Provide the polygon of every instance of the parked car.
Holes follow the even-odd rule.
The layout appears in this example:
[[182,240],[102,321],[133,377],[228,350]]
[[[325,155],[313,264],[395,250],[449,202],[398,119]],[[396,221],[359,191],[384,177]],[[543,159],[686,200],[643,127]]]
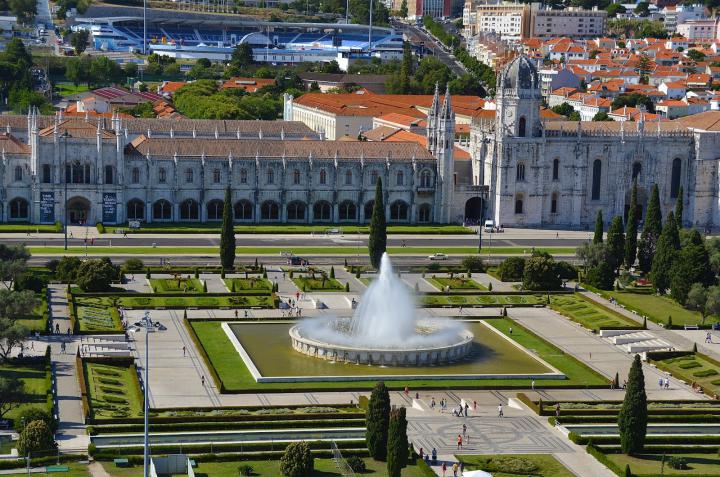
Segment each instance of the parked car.
[[443,253],[436,253],[427,257],[429,258],[427,259],[434,260],[447,260],[447,255]]

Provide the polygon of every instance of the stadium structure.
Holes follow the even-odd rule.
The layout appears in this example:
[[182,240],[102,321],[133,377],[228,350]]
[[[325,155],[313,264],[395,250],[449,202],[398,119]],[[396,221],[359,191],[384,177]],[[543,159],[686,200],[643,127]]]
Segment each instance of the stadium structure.
[[[156,19],[147,22],[148,48],[150,52],[179,59],[192,59],[205,58],[215,61],[228,61],[236,45],[247,43],[252,46],[255,61],[276,64],[293,64],[305,62],[329,62],[336,59],[343,70],[355,60],[377,58],[384,60],[400,58],[402,54],[403,37],[390,28],[340,23],[285,23],[239,20],[235,21],[184,19]],[[96,49],[104,51],[129,51],[142,50],[143,40],[143,17],[114,17],[106,18],[78,19],[74,29],[88,29],[91,33],[93,45]]]

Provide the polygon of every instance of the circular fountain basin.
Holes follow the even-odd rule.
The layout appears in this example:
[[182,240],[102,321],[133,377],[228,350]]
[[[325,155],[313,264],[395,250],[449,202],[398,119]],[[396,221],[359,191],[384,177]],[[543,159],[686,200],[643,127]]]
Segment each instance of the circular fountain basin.
[[466,356],[471,350],[474,337],[473,333],[467,330],[458,330],[456,339],[438,345],[416,346],[405,349],[401,348],[382,348],[358,346],[349,346],[345,344],[331,343],[303,335],[300,325],[295,325],[289,331],[293,349],[306,355],[331,361],[353,364],[358,364],[388,366],[421,366],[440,365],[460,360]]

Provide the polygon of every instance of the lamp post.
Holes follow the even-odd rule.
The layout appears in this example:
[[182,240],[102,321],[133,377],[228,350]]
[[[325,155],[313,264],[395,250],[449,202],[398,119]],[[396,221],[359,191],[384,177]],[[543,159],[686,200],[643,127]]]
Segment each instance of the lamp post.
[[149,334],[154,331],[149,311],[146,311],[144,316],[145,336],[145,357],[144,384],[144,473],[144,477],[149,477],[149,353]]
[[67,140],[70,136],[68,132],[64,131],[61,137],[63,141],[63,151],[64,196],[64,245],[64,250],[68,251],[68,179],[72,176],[72,172],[68,173],[67,148]]

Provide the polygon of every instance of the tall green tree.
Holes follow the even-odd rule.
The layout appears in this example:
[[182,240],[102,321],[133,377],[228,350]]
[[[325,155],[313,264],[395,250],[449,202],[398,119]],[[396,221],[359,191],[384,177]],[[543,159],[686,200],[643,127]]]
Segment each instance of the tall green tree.
[[385,460],[387,454],[388,442],[388,430],[390,415],[390,401],[389,392],[384,382],[380,381],[376,385],[373,390],[370,397],[366,414],[366,440],[370,454],[375,460]]
[[230,186],[227,186],[225,193],[223,208],[223,215],[220,240],[220,257],[221,265],[224,269],[229,270],[233,269],[236,256],[236,244],[233,220],[232,196]]
[[675,211],[675,218],[679,229],[683,227],[684,197],[684,192],[683,187],[684,186],[680,185],[676,202]]
[[699,283],[706,287],[714,284],[715,278],[710,265],[709,256],[704,239],[696,229],[691,229],[689,238],[680,250],[670,270],[670,287],[672,297],[681,304],[685,305],[690,290],[694,283]]
[[654,288],[657,293],[664,294],[670,285],[670,271],[677,256],[677,252],[679,248],[679,238],[673,212],[669,212],[668,216],[657,244],[657,248],[653,257],[650,277]]
[[387,456],[388,477],[400,477],[402,468],[406,467],[409,455],[409,445],[407,437],[407,427],[406,410],[403,406],[391,411],[388,429]]
[[400,17],[405,18],[407,18],[408,14],[408,7],[407,0],[402,0],[400,8],[398,14],[399,12]]
[[647,209],[643,228],[638,249],[639,268],[646,273],[650,272],[653,259],[662,230],[662,222],[659,198],[659,192],[657,184],[653,184],[651,195]]
[[630,455],[643,451],[647,428],[647,398],[645,390],[645,384],[641,361],[639,355],[636,354],[628,376],[625,397],[621,409],[618,416],[618,424],[622,451]]
[[622,219],[620,216],[615,216],[612,221],[608,229],[607,238],[608,255],[611,261],[611,265],[617,274],[618,271],[623,262],[624,257],[625,241]]
[[634,265],[637,255],[637,229],[638,225],[637,208],[637,182],[633,181],[630,203],[626,227],[626,232],[624,252],[624,262],[627,269],[628,269]]
[[373,210],[370,222],[370,226],[368,246],[370,259],[372,265],[375,269],[379,269],[382,256],[385,253],[387,245],[387,236],[385,210],[383,197],[382,180],[378,177],[376,185],[375,198],[373,206]]
[[599,244],[603,242],[604,223],[603,218],[602,210],[598,210],[598,211],[595,223],[595,228],[593,240],[593,244]]

